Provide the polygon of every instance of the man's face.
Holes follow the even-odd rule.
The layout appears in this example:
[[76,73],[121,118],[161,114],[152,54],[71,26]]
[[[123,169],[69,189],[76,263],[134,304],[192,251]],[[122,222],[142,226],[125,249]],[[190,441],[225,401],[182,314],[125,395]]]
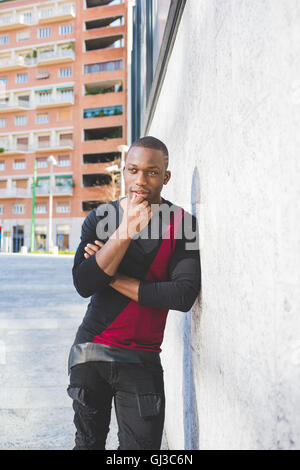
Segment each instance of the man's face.
[[136,193],[142,196],[151,203],[160,203],[160,195],[163,185],[168,183],[171,173],[165,169],[165,162],[163,153],[159,150],[141,147],[132,147],[128,153],[123,171],[125,186],[125,191],[129,199],[133,198]]

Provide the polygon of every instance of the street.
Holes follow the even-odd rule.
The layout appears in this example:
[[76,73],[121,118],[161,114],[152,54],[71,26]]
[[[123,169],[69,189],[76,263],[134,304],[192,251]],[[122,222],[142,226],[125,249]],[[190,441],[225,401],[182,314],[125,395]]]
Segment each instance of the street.
[[[64,255],[8,255],[0,254],[0,379],[1,383],[0,396],[0,449],[68,450],[74,447],[74,432],[72,402],[66,391],[68,383],[67,366],[68,353],[76,331],[83,317],[89,299],[80,298],[73,286],[71,272],[74,256]],[[113,411],[110,430],[106,447],[110,451],[118,448],[116,419]],[[167,449],[165,440],[161,448]]]

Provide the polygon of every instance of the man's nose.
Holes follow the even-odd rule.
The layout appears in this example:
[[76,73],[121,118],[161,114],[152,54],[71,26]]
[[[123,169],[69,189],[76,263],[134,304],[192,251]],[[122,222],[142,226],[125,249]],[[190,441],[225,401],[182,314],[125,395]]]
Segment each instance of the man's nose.
[[143,185],[147,183],[145,176],[143,172],[138,172],[137,175],[136,184],[141,185]]

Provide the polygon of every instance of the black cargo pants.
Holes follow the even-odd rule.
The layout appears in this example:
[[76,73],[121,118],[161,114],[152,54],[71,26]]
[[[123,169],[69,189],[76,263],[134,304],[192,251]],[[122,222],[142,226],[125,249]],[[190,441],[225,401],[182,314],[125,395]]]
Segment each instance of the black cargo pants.
[[160,450],[164,422],[165,404],[163,370],[160,364],[149,362],[141,364],[118,362],[108,362],[96,361],[76,365],[71,369],[68,393],[73,400],[74,422],[76,429],[74,450],[96,450],[105,449],[105,445],[110,423],[113,397],[118,426],[119,450]]

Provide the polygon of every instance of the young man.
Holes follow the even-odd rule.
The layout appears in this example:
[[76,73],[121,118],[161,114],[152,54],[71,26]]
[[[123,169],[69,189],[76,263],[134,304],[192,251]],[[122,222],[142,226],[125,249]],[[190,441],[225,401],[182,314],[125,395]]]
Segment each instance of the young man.
[[162,188],[169,182],[171,174],[168,170],[168,149],[159,139],[148,136],[134,142],[128,152],[123,172],[126,197],[100,206],[89,213],[82,226],[81,241],[76,252],[72,271],[74,284],[79,294],[84,297],[92,296],[82,323],[79,328],[69,356],[70,385],[67,392],[73,400],[74,422],[76,427],[75,450],[94,449],[104,449],[109,428],[113,397],[118,425],[119,450],[160,449],[164,422],[165,402],[163,372],[159,355],[167,316],[169,309],[184,311],[190,310],[200,290],[200,264],[196,220],[194,216],[161,197]]

